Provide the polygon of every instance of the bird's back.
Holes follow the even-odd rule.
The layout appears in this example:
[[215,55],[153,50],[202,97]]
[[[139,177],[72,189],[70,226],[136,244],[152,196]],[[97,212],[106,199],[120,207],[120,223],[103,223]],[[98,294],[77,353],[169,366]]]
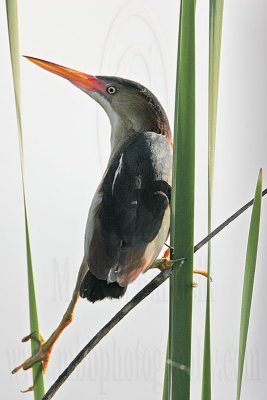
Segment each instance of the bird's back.
[[171,176],[172,156],[171,145],[165,136],[151,132],[146,132],[134,136],[131,142],[126,145],[116,156],[109,165],[102,182],[98,189],[89,213],[85,241],[85,255],[90,271],[85,279],[81,289],[81,295],[92,301],[98,300],[98,297],[120,297],[125,291],[126,285],[136,279],[139,274],[150,266],[158,255],[169,233],[169,208],[171,188]]

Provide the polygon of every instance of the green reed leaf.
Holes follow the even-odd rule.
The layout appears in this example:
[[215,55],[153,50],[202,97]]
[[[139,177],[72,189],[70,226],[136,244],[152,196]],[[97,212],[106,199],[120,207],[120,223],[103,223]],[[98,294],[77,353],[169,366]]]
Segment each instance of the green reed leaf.
[[[222,28],[224,0],[210,0],[209,31],[209,94],[208,129],[208,233],[211,232],[212,206],[214,170],[216,135],[217,111],[219,80],[221,44]],[[207,279],[206,317],[205,320],[205,335],[204,342],[203,365],[202,388],[202,400],[211,400],[211,384],[212,380],[211,373],[211,347],[210,342],[211,338],[210,327],[210,279]],[[208,273],[210,278],[211,260],[211,241],[208,244]]]
[[257,183],[254,200],[250,224],[246,256],[244,277],[242,299],[241,314],[240,327],[239,346],[238,365],[237,388],[237,400],[240,400],[244,365],[248,332],[253,291],[256,264],[258,245],[261,210],[262,193],[262,170],[260,170]]
[[181,0],[180,17],[176,88],[176,96],[174,138],[173,173],[171,213],[171,245],[174,249],[172,259],[187,258],[184,264],[179,270],[175,268],[170,280],[170,306],[169,329],[169,341],[168,345],[163,396],[163,400],[188,400],[190,396],[191,335],[192,317],[192,286],[194,223],[194,190],[195,168],[195,0]]
[[[30,331],[35,333],[35,334],[39,339],[39,330],[34,281],[29,233],[27,212],[25,184],[24,163],[23,144],[23,140],[21,118],[20,84],[19,44],[18,25],[17,0],[6,0],[6,4],[8,27],[10,50],[13,78],[16,109],[18,132],[18,136],[20,152],[20,157],[22,180],[24,206],[26,245],[28,281],[29,305],[30,317]],[[40,363],[33,366],[34,398],[36,400],[40,400],[43,396],[45,392],[44,387],[44,382],[42,370],[42,366]],[[39,343],[33,339],[31,341],[31,346],[32,354],[35,354],[39,349]]]

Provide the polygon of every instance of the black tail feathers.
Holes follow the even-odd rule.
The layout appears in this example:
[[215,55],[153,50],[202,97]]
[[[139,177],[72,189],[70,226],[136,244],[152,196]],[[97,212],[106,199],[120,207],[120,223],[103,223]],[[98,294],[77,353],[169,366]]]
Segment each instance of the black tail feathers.
[[83,298],[87,298],[87,300],[93,303],[98,300],[102,300],[107,297],[110,298],[115,298],[117,299],[121,297],[125,294],[127,287],[121,287],[117,282],[109,283],[104,280],[100,280],[93,275],[90,271],[88,271],[82,283],[80,290],[80,296]]

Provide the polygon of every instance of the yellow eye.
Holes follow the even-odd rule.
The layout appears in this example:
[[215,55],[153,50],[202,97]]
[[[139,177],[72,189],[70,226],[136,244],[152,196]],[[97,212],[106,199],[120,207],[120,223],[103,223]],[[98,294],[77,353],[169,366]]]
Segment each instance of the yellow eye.
[[116,93],[116,88],[114,86],[110,86],[107,88],[107,92],[112,95]]

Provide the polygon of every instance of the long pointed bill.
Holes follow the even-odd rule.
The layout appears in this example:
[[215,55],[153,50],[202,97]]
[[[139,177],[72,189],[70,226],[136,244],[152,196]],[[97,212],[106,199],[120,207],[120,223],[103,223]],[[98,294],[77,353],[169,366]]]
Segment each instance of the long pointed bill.
[[23,56],[30,61],[46,70],[62,77],[68,80],[76,86],[84,90],[91,91],[98,91],[103,89],[103,82],[94,76],[83,73],[63,66],[40,59],[27,56]]

